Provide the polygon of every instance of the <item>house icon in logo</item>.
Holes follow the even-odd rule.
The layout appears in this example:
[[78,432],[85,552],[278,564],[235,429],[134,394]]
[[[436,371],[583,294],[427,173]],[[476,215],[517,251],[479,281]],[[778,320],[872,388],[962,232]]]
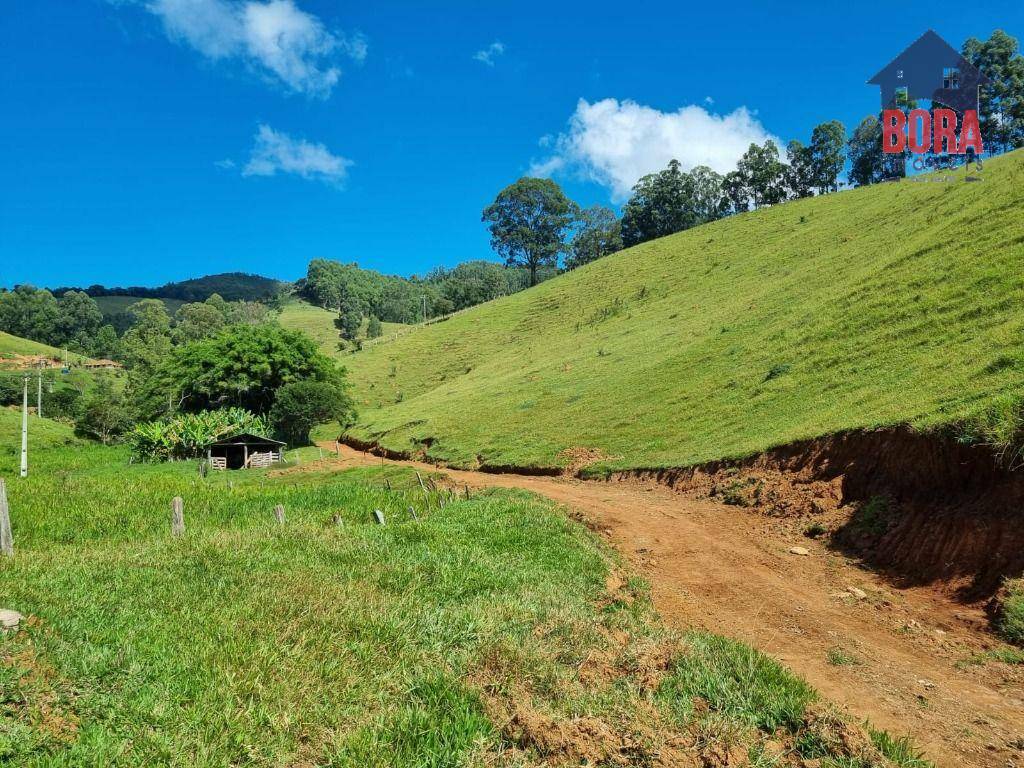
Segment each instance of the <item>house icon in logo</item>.
[[915,100],[926,99],[950,108],[961,114],[967,110],[978,110],[979,87],[990,82],[982,73],[936,33],[930,29],[867,82],[881,87],[881,109],[903,109]]

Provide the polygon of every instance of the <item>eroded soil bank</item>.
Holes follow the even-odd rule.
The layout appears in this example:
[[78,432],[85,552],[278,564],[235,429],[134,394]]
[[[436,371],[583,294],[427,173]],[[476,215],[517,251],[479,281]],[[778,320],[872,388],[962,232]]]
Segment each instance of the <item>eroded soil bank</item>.
[[788,445],[742,461],[712,463],[684,469],[638,470],[614,474],[612,480],[651,480],[681,492],[716,498],[727,504],[750,508],[795,525],[804,524],[836,549],[860,559],[883,572],[898,586],[930,585],[952,592],[958,600],[974,602],[992,597],[1006,577],[1024,573],[1024,471],[1008,471],[987,447],[964,445],[951,439],[900,428],[851,432]]

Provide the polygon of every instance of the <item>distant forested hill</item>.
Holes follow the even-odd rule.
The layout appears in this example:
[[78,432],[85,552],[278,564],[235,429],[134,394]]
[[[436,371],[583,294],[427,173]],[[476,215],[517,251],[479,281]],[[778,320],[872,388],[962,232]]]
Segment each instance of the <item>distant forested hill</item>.
[[84,288],[55,288],[51,292],[60,297],[66,290],[82,290],[92,297],[123,296],[138,298],[150,298],[171,299],[183,302],[204,301],[214,294],[218,294],[227,301],[264,301],[273,298],[287,283],[258,275],[236,272],[205,276],[178,282],[171,282],[159,287],[144,287],[136,286],[107,288],[98,284]]

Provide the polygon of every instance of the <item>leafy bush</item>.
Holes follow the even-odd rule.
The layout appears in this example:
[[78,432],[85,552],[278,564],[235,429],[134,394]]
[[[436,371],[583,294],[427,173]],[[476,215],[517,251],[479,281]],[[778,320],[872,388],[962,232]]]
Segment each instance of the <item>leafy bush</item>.
[[1024,647],[1024,579],[1007,580],[1005,585],[1006,595],[1002,602],[997,627],[1000,634],[1009,642]]
[[193,414],[182,414],[169,419],[138,424],[125,436],[134,458],[141,461],[164,461],[199,457],[210,443],[234,433],[246,432],[265,437],[271,433],[268,420],[239,407]]
[[375,316],[371,316],[368,322],[367,333],[367,338],[371,339],[380,337],[383,333],[381,321]]
[[0,406],[7,405],[15,405],[21,403],[23,394],[23,385],[21,377],[11,376],[0,376]]
[[44,415],[49,418],[58,418],[70,419],[75,418],[79,411],[82,395],[78,390],[72,387],[57,387],[51,392],[44,396]]

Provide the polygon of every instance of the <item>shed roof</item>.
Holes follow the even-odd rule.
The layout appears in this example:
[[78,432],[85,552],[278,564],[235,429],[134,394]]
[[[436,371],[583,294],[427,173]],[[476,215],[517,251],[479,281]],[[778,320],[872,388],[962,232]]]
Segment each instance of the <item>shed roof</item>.
[[238,434],[218,440],[210,444],[210,446],[237,445],[270,444],[284,447],[285,443],[274,439],[260,436],[249,433],[238,433]]

